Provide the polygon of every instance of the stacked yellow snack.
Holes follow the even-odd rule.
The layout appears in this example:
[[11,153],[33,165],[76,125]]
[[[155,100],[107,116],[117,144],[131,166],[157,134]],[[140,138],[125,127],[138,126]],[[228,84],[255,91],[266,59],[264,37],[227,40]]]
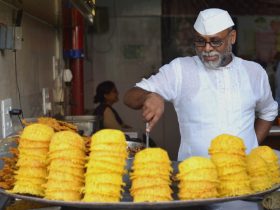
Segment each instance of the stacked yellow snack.
[[81,199],[81,192],[84,185],[84,170],[86,157],[85,152],[85,146],[83,138],[79,135],[71,131],[62,131],[55,133],[50,143],[48,160],[49,159],[48,171],[49,171],[47,184],[46,182],[45,198],[52,200],[77,201]]
[[25,127],[20,137],[19,142],[18,151],[19,149],[19,155],[17,163],[18,169],[15,173],[16,175],[15,177],[16,181],[13,189],[12,190],[13,193],[24,193],[39,196],[44,196],[45,189],[43,185],[47,182],[47,155],[49,147],[49,143],[55,131],[50,127],[46,125],[36,123]]
[[260,146],[256,148],[254,148],[251,152],[251,154],[254,154],[259,156],[265,160],[268,166],[268,170],[269,169],[267,172],[269,175],[273,185],[274,184],[280,183],[280,174],[279,167],[278,158],[276,154],[270,147],[266,146]]
[[246,157],[247,167],[247,171],[250,177],[250,185],[254,192],[262,191],[271,187],[272,185],[272,181],[270,177],[268,164],[258,155],[253,153],[251,153]]
[[252,192],[250,185],[249,177],[246,170],[246,161],[245,146],[242,139],[238,137],[227,134],[222,134],[213,139],[209,148],[209,152],[211,159],[217,167],[220,184],[218,188],[218,191],[221,197],[228,196],[234,196],[239,195],[248,194]]
[[127,151],[127,145],[124,133],[118,130],[110,129],[103,129],[94,134],[92,137],[89,160],[87,164],[87,168],[86,173],[84,195],[83,201],[88,202],[119,202],[122,196],[121,197],[122,188],[124,184],[122,178],[125,172],[126,159],[128,154]]
[[130,174],[130,178],[132,181],[132,185],[130,191],[133,198],[134,202],[145,202],[168,201],[172,200],[171,193],[172,195],[172,191],[170,187],[171,182],[170,177],[172,171],[171,162],[166,151],[162,149],[158,148],[147,148],[143,150],[136,153],[132,168],[133,172]]
[[179,181],[179,193],[178,195],[181,200],[190,200],[204,198],[213,198],[218,196],[217,187],[219,182],[218,180],[218,176],[216,167],[213,162],[209,159],[204,157],[193,156],[185,160],[179,164],[179,173],[177,174],[177,178]]

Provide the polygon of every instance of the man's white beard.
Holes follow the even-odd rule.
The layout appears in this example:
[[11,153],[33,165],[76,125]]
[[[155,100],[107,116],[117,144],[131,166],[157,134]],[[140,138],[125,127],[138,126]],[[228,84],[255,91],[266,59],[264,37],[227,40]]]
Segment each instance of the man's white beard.
[[[220,53],[216,51],[211,51],[213,52],[202,52],[201,55],[201,59],[206,68],[213,69],[218,69],[221,65],[222,61],[222,57],[221,53]],[[218,56],[218,60],[214,61],[205,61],[203,57],[204,56]]]
[[[232,46],[233,45],[229,44],[228,49],[225,50],[223,54],[216,51],[207,52],[203,51],[200,54],[196,49],[196,52],[202,62],[206,68],[216,70],[220,67],[223,66],[225,66],[226,58],[232,54]],[[219,58],[215,61],[205,61],[203,57],[204,56],[216,56]]]

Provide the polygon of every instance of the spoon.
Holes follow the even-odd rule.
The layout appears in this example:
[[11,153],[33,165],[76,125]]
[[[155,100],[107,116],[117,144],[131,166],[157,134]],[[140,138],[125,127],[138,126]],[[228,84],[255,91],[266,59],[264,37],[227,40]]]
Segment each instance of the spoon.
[[148,127],[149,129],[149,124],[150,123],[146,122],[146,148],[150,147],[149,146],[149,134]]

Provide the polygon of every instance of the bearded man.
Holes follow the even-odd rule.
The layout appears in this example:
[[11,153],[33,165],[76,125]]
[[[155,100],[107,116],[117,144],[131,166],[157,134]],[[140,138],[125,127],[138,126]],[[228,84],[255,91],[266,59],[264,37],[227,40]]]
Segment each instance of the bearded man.
[[234,24],[230,16],[227,11],[215,8],[211,8],[200,12],[194,24],[194,47],[198,56],[176,58],[170,63],[161,67],[156,75],[152,76],[148,79],[144,79],[134,87],[127,91],[124,98],[124,103],[130,107],[136,109],[142,109],[142,113],[145,121],[149,123],[148,131],[150,131],[164,112],[164,100],[172,102],[176,111],[178,119],[181,137],[181,141],[178,156],[179,161],[191,156],[208,156],[208,149],[212,139],[221,134],[225,133],[237,136],[243,139],[248,152],[264,140],[270,129],[273,121],[278,113],[278,104],[273,100],[267,74],[260,64],[250,61],[244,60],[236,56],[232,52],[232,45],[235,43],[237,34],[233,28]]

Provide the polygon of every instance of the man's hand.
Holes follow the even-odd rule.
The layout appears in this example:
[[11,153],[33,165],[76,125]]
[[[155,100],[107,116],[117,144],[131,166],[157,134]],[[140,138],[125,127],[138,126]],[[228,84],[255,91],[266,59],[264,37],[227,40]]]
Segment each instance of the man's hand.
[[149,123],[149,127],[147,129],[148,132],[152,129],[159,119],[164,111],[164,99],[158,94],[144,90],[138,87],[134,87],[127,91],[124,97],[124,103],[131,108],[136,109],[142,109],[142,115],[144,119],[144,121]]
[[149,123],[149,127],[147,129],[148,132],[151,131],[151,130],[158,121],[162,115],[164,111],[164,101],[162,97],[158,94],[154,93],[150,93],[148,94],[147,94],[144,102],[142,108],[142,115],[145,121]]

